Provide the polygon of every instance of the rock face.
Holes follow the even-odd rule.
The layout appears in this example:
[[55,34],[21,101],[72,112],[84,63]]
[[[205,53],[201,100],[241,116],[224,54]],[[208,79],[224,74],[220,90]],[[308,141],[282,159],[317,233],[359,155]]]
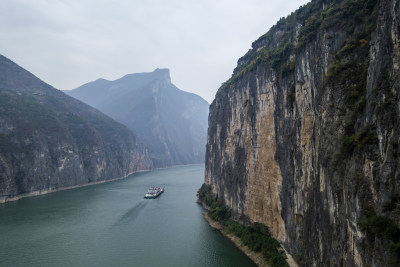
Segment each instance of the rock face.
[[156,167],[161,167],[204,162],[207,130],[208,103],[199,96],[180,90],[172,84],[168,69],[157,69],[151,73],[144,73],[130,74],[114,81],[109,81],[102,79],[97,80],[70,91],[64,91],[68,94],[98,109],[118,121],[129,127],[143,142],[148,147]]
[[152,163],[145,148],[132,133],[129,129],[89,106],[71,97],[43,82],[5,57],[0,55],[0,203],[27,194],[52,191],[68,187],[82,185],[122,177],[139,170],[148,170],[152,168]]
[[252,49],[240,59],[231,79],[222,85],[210,107],[206,162],[205,182],[212,186],[214,196],[223,201],[232,211],[237,220],[261,222],[269,226],[271,232],[298,261],[308,266],[385,266],[399,264],[400,246],[400,186],[399,169],[400,108],[399,104],[400,88],[400,0],[353,0],[341,1],[315,0],[280,21],[267,33],[252,44]]

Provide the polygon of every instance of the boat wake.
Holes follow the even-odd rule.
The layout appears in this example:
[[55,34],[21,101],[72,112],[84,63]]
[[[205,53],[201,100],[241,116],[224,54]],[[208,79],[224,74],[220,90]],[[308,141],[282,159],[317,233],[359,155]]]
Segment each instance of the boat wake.
[[126,224],[124,223],[130,222],[136,219],[137,217],[146,206],[149,203],[143,200],[142,200],[134,206],[129,209],[121,216],[119,218],[116,224]]

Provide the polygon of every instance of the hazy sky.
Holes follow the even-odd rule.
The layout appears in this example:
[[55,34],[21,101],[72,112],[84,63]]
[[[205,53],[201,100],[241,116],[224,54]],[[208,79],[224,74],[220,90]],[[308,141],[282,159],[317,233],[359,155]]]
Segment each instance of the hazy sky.
[[198,94],[210,102],[214,99],[215,94],[220,85],[230,77],[239,57],[243,56],[251,47],[251,43],[264,33],[282,17],[286,16],[308,1],[304,0],[198,0],[142,0],[0,0],[0,53],[14,61],[46,82],[59,89],[72,89],[99,78],[114,80],[128,73],[150,72],[157,68],[170,68],[172,82],[180,89]]

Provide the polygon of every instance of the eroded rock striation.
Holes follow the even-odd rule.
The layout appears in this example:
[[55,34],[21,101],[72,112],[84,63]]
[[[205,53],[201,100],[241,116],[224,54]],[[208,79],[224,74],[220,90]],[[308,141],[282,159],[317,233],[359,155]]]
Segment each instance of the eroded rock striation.
[[99,182],[123,177],[136,171],[152,169],[152,163],[147,151],[137,138],[129,129],[89,106],[71,97],[43,82],[33,75],[0,54],[0,203],[27,195],[38,194],[58,190],[64,188]]
[[271,232],[300,263],[310,266],[382,266],[398,264],[400,252],[400,187],[399,168],[400,108],[399,104],[400,88],[400,0],[314,0],[280,21],[268,32],[252,44],[252,49],[240,59],[231,79],[222,85],[210,107],[206,162],[205,183],[212,186],[213,194],[231,209],[236,220],[260,222],[268,226]]

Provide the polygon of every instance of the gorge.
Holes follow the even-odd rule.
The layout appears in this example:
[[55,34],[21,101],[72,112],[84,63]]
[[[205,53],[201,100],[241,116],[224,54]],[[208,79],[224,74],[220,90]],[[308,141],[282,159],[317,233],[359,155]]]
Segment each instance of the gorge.
[[[168,166],[204,163],[208,109],[208,103],[197,95],[180,90],[171,83],[168,69],[158,69],[150,73],[129,74],[115,81],[101,79],[84,85],[75,90],[63,92],[52,87],[5,57],[0,55],[0,203],[28,196],[44,194],[50,192],[122,178],[134,172],[151,170],[155,168],[164,168]],[[115,121],[95,108],[99,109],[118,121]],[[73,97],[81,99],[94,107],[83,103]]]

